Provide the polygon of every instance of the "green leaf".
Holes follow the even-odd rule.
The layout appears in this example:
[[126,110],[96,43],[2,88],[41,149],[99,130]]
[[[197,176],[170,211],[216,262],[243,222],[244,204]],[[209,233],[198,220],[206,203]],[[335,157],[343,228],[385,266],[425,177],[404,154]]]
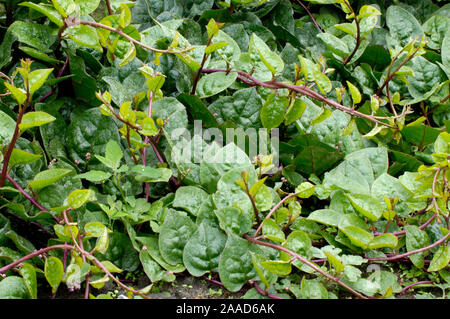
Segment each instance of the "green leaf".
[[0,281],[0,299],[26,299],[30,298],[30,295],[26,285],[23,278],[16,276],[9,276],[4,279]]
[[368,248],[370,249],[389,248],[393,249],[397,246],[398,242],[398,241],[397,237],[391,234],[384,234],[377,236],[369,243]]
[[271,261],[263,261],[260,263],[262,267],[275,274],[285,276],[283,275],[288,275],[290,274],[292,270],[292,266],[290,261],[275,261],[269,260]]
[[223,96],[208,105],[208,110],[215,115],[215,118],[219,124],[229,121],[233,122],[239,127],[245,130],[249,128],[253,128],[257,129],[261,127],[260,118],[260,111],[263,104],[260,96],[255,88],[246,88],[238,90],[231,96]]
[[272,51],[263,40],[254,33],[250,36],[249,45],[249,52],[252,60],[256,62],[259,60],[263,62],[264,64],[273,74],[282,72],[284,68],[284,64],[283,60],[279,56],[279,55]]
[[442,63],[445,67],[450,68],[450,31],[447,30],[447,31],[444,38],[442,42],[441,52],[442,58]]
[[183,251],[186,244],[195,231],[197,227],[193,221],[183,212],[170,209],[166,216],[160,230],[159,242],[159,246],[162,257],[170,264],[175,265],[182,262]]
[[26,101],[27,97],[26,91],[25,91],[22,89],[18,88],[7,82],[4,82],[4,84],[9,91],[10,91],[12,95],[18,103],[20,105],[21,105]]
[[73,171],[69,169],[55,168],[56,169],[52,169],[39,172],[33,179],[33,180],[29,182],[29,186],[35,191],[38,191],[57,182],[59,180]]
[[227,236],[219,229],[210,225],[207,221],[201,223],[195,232],[186,244],[183,253],[183,262],[190,274],[198,277],[216,268],[219,264],[220,256],[225,246]]
[[374,221],[378,220],[382,215],[383,209],[379,201],[375,198],[369,195],[361,194],[346,194],[346,196],[350,201],[353,207],[361,214],[369,219],[369,220]]
[[230,72],[228,75],[224,72],[215,72],[202,76],[198,82],[196,91],[197,95],[201,98],[206,98],[217,94],[225,90],[233,84],[237,78],[237,72]]
[[310,125],[312,126],[320,123],[324,121],[329,117],[332,115],[332,111],[330,109],[323,107],[325,108],[322,108],[319,114],[311,121]]
[[75,190],[70,193],[67,199],[68,205],[73,209],[77,209],[84,205],[86,202],[90,201],[94,201],[96,198],[95,192],[92,190],[88,189],[84,189],[82,190]]
[[56,42],[58,29],[47,25],[28,22],[20,21],[15,21],[9,28],[8,30],[18,37],[19,42],[26,44],[34,48],[43,52],[51,52],[50,47]]
[[[34,267],[30,264],[26,263],[20,268],[20,273],[28,290],[29,294],[30,295],[32,299],[37,299],[37,282],[36,271]],[[1,300],[1,295],[0,298]]]
[[64,276],[64,269],[62,261],[59,258],[51,256],[46,260],[44,268],[44,273],[45,277],[52,288],[52,293],[55,293]]
[[450,247],[445,245],[441,245],[438,250],[434,253],[433,258],[430,263],[428,270],[428,272],[437,271],[438,271],[445,268],[449,265],[450,261]]
[[399,6],[390,6],[386,12],[386,23],[390,31],[392,37],[399,40],[402,46],[406,45],[410,39],[417,39],[420,41],[424,34],[421,26],[417,19],[406,10]]
[[250,252],[250,253],[252,260],[253,265],[259,277],[266,287],[270,286],[270,284],[276,282],[278,276],[275,274],[262,267],[261,262],[262,262],[266,261],[266,257],[260,254],[257,254],[253,252]]
[[314,193],[315,189],[315,185],[312,184],[308,182],[304,182],[302,183],[296,187],[295,191],[296,195],[300,198],[307,198],[311,197]]
[[285,112],[289,104],[289,99],[285,96],[279,96],[273,92],[267,99],[263,106],[262,106],[260,115],[262,124],[265,128],[270,129],[278,127],[284,120]]
[[340,227],[340,229],[350,240],[354,245],[360,247],[364,249],[368,247],[369,243],[373,240],[373,235],[361,228],[356,226],[347,226],[345,227]]
[[340,260],[334,255],[324,250],[323,251],[323,252],[326,256],[329,262],[334,268],[337,273],[341,273],[343,272],[345,267],[344,266]]
[[72,40],[82,45],[87,47],[92,48],[100,52],[104,52],[102,46],[100,45],[98,35],[94,29],[89,26],[85,25],[75,25],[68,28],[67,34]]
[[291,124],[300,118],[303,114],[306,108],[306,105],[304,101],[299,99],[294,99],[294,100],[291,104],[286,112],[284,120],[284,123],[286,126]]
[[287,238],[283,246],[292,251],[300,255],[305,257],[307,256],[310,249],[312,247],[311,240],[307,233],[301,230],[294,230]]
[[221,282],[222,282],[227,290],[234,292],[240,290],[245,283],[249,280],[254,279],[257,275],[253,265],[251,256],[249,251],[250,243],[246,240],[234,234],[228,234],[228,239],[219,261],[219,274]]
[[62,27],[64,24],[63,20],[61,16],[57,10],[51,5],[42,3],[23,2],[18,4],[18,5],[23,6],[25,6],[37,11],[43,14],[49,18],[49,20],[56,24],[58,27]]
[[34,162],[42,158],[42,155],[35,154],[31,153],[15,148],[14,148],[11,154],[11,155],[8,167],[11,168],[17,165],[29,164]]
[[40,69],[33,71],[28,74],[28,78],[30,87],[30,95],[32,96],[38,89],[42,87],[42,86],[46,81],[49,75],[52,73],[53,69]]
[[307,219],[315,221],[319,223],[331,226],[335,226],[336,227],[338,226],[341,219],[344,215],[343,213],[339,212],[329,209],[321,209],[313,212],[309,215]]
[[41,126],[54,121],[56,120],[56,118],[49,114],[45,112],[37,111],[33,112],[29,112],[24,115],[20,124],[19,125],[20,131],[24,131],[30,128],[38,126]]
[[244,212],[237,208],[233,207],[226,207],[221,209],[214,211],[219,221],[220,227],[223,230],[228,233],[234,233],[238,235],[242,235],[246,233],[251,229],[252,223],[251,219],[248,213]]
[[320,33],[316,36],[319,38],[323,41],[329,50],[339,56],[344,57],[348,56],[350,52],[350,51],[346,43],[337,37],[329,33],[323,32],[325,33]]
[[91,170],[87,172],[82,174],[79,174],[75,177],[85,179],[91,182],[98,183],[98,182],[102,182],[110,178],[112,175],[111,173],[102,171],[95,170]]
[[173,207],[183,208],[195,216],[197,217],[200,206],[207,198],[208,194],[202,189],[198,187],[192,186],[184,186],[177,189],[173,203]]
[[[416,226],[412,225],[405,226],[406,234],[406,247],[408,252],[416,250],[425,247],[429,244],[429,239],[427,233]],[[410,259],[417,268],[421,268],[424,267],[424,256],[425,252],[420,252],[422,253],[417,253],[409,256]]]
[[284,242],[285,240],[285,236],[283,232],[277,224],[271,219],[265,219],[262,224],[262,234],[270,240],[278,242]]
[[94,248],[95,251],[100,253],[104,253],[107,251],[109,244],[109,237],[108,233],[110,232],[108,230],[105,226],[100,235],[97,239],[96,244]]
[[362,98],[361,99],[361,94],[357,87],[348,81],[347,80],[347,84],[352,98],[353,102],[354,105],[360,103]]

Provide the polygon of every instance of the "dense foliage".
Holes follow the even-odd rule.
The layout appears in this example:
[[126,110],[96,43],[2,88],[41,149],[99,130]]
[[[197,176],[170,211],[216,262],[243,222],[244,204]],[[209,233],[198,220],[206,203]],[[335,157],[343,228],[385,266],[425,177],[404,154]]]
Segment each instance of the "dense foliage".
[[[145,298],[159,282],[172,282],[180,272],[220,283],[232,293],[247,288],[246,298],[395,298],[413,291],[416,298],[444,298],[450,285],[449,211],[450,101],[450,5],[438,0],[295,0],[134,0],[26,0],[1,1],[0,101],[0,298],[38,298],[40,290],[49,287],[54,295],[62,284],[73,290],[83,289],[86,298],[110,298],[112,294],[99,294],[97,290],[111,280],[132,297]],[[121,280],[142,274],[152,282],[149,287],[137,287]]]

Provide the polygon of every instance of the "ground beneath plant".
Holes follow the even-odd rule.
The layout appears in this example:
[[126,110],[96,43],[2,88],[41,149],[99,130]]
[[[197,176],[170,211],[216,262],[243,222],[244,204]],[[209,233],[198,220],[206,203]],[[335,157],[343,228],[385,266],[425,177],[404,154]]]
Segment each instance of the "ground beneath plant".
[[[166,282],[160,283],[153,287],[148,296],[153,299],[233,299],[240,298],[246,293],[245,289],[239,292],[233,293],[228,291],[217,284],[208,281],[204,279],[191,276],[177,276],[176,280],[170,283]],[[38,299],[84,299],[84,289],[72,291],[74,292],[69,291],[65,285],[61,285],[54,298],[49,290],[42,286]],[[109,282],[101,289],[92,289],[91,293],[95,296],[102,294],[110,294],[115,298],[126,298],[127,294],[125,290],[120,288],[116,284]],[[132,283],[125,282],[125,284],[141,289],[151,284],[147,277],[143,277]]]

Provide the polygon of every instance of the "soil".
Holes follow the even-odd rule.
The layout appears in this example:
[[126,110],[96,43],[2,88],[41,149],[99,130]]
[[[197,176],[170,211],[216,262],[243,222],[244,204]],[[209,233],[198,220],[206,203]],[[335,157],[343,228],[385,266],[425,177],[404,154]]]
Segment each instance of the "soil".
[[[148,295],[152,299],[233,299],[240,298],[246,293],[243,291],[233,293],[228,291],[217,284],[208,281],[204,279],[191,276],[179,276],[173,283],[163,282],[156,285]],[[94,296],[110,293],[116,298],[126,298],[127,294],[125,290],[120,288],[114,283],[110,281],[101,289],[92,289],[91,292]],[[84,289],[76,290],[72,292],[67,289],[66,285],[61,284],[54,298],[57,299],[84,299]],[[151,284],[150,281],[144,276],[135,283],[124,283],[128,285],[132,285],[138,289],[141,289]],[[39,299],[52,299],[52,293],[44,286],[37,289],[40,292]]]

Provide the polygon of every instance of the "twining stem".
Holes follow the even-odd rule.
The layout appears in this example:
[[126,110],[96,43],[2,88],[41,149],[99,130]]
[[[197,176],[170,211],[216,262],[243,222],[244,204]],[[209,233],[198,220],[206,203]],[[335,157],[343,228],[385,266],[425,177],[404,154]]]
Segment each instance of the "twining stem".
[[20,135],[20,130],[19,126],[21,122],[27,108],[30,102],[29,87],[29,82],[26,78],[27,97],[25,102],[23,106],[19,106],[19,112],[15,128],[11,142],[9,144],[6,154],[4,155],[2,172],[0,178],[0,187],[3,187],[5,182],[6,177],[9,163],[12,152],[17,141]]
[[[196,74],[193,80],[193,87],[191,93],[191,95],[195,95],[196,89],[200,76],[202,72],[203,67],[206,62],[208,55],[206,52],[206,49],[205,50],[201,63],[201,65]],[[209,36],[206,46],[206,48],[209,46],[212,40],[213,36],[211,36],[210,38]]]
[[253,285],[256,290],[260,295],[268,297],[272,299],[285,299],[276,295],[270,294],[261,289],[258,284],[254,281],[249,281],[249,283]]
[[410,288],[418,285],[428,284],[432,284],[435,282],[431,281],[418,281],[420,282],[416,282],[408,285],[404,287],[400,293],[398,294],[405,294]]
[[0,274],[4,274],[7,271],[19,265],[23,262],[29,259],[36,257],[45,253],[52,250],[59,249],[73,250],[74,246],[73,245],[63,244],[57,244],[59,245],[55,245],[40,249],[33,252],[1,268],[0,269]]
[[178,51],[172,50],[164,50],[151,47],[133,38],[122,31],[106,25],[97,22],[91,21],[79,20],[75,18],[71,17],[65,19],[66,23],[68,27],[75,25],[88,25],[94,27],[101,28],[118,34],[126,39],[131,42],[143,48],[157,53],[174,54],[181,54],[193,50],[190,48]]
[[394,255],[386,257],[366,258],[369,261],[391,261],[396,260],[415,254],[422,252],[427,251],[439,245],[444,242],[450,237],[450,233],[447,234],[447,235],[443,237],[439,240],[432,244],[428,246],[415,250],[401,254]]
[[[297,195],[294,193],[292,193],[285,197],[272,208],[270,212],[266,215],[265,219],[267,219],[271,217],[285,201]],[[261,223],[253,236],[255,239],[260,232],[262,228],[262,223]]]
[[361,40],[360,26],[360,22],[355,13],[353,9],[350,5],[347,0],[344,0],[344,1],[346,5],[352,13],[354,17],[357,30],[356,39],[356,43],[354,48],[350,55],[343,61],[343,64],[344,66],[348,64],[356,53],[362,41]]
[[314,18],[312,14],[309,10],[307,6],[301,1],[300,0],[296,0],[297,3],[304,8],[304,9],[307,13],[311,19],[313,23],[318,30],[319,32],[324,33],[324,32],[320,27],[317,22]]
[[114,14],[114,10],[113,12],[110,2],[110,0],[105,0],[105,4],[109,15],[113,15]]
[[395,77],[396,71],[397,73],[400,69],[402,67],[412,59],[419,50],[422,47],[418,46],[412,54],[400,63],[398,67],[392,72],[391,71],[392,68],[394,63],[398,58],[400,54],[405,50],[403,49],[395,55],[391,62],[390,67],[389,65],[387,76],[385,80],[378,90],[376,94],[379,97],[382,92],[382,91],[387,84]]
[[[19,190],[21,194],[25,197],[36,207],[41,211],[43,211],[49,213],[50,213],[50,211],[44,207],[37,201],[24,190],[7,172],[6,177],[11,184],[13,184],[14,187]],[[61,221],[57,217],[52,215],[56,222],[58,223]]]
[[[55,85],[51,87],[50,91],[46,93],[43,97],[40,98],[38,102],[41,103],[43,102],[49,97],[55,93],[57,85]],[[69,63],[69,57],[66,57],[66,60],[64,64],[59,71],[57,77],[55,78],[59,78],[62,77],[63,74]]]
[[[153,92],[151,91],[150,90],[149,95],[148,112],[147,116],[151,118],[152,110]],[[148,202],[150,189],[150,184],[151,183],[147,182],[145,184],[145,198]],[[145,147],[142,152],[142,162],[143,166],[146,166],[146,159],[147,151],[147,147]],[[145,144],[148,144],[150,140],[150,139],[147,135],[145,138]]]
[[365,296],[359,293],[341,281],[337,278],[329,274],[316,265],[309,261],[303,257],[288,249],[284,247],[274,244],[257,240],[247,235],[244,235],[244,238],[254,244],[261,245],[273,248],[286,253],[290,255],[294,258],[304,263],[308,266],[324,276],[334,282],[341,286],[348,291],[353,294],[357,297],[361,299],[370,299]]
[[305,86],[299,86],[285,83],[281,82],[273,81],[262,82],[251,76],[251,75],[241,71],[222,69],[202,69],[202,73],[227,72],[234,72],[238,73],[238,78],[243,81],[243,82],[252,86],[259,86],[274,89],[278,89],[285,88],[317,100],[351,115],[367,119],[373,122],[384,126],[390,128],[395,129],[396,127],[382,121],[380,117],[376,118],[372,115],[366,114],[359,112],[354,109],[340,104],[332,100],[325,97],[309,88]]

